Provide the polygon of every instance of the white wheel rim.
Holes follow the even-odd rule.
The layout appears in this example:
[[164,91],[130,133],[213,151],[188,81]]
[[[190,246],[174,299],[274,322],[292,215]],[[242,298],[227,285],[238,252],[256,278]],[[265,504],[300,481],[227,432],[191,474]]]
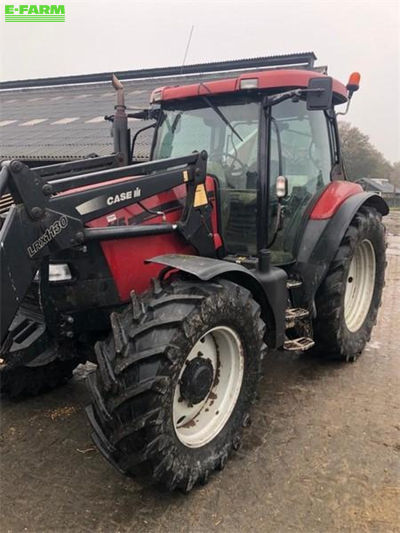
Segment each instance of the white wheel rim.
[[[243,347],[239,337],[233,329],[225,326],[221,326],[210,329],[196,343],[185,360],[180,373],[178,383],[175,389],[173,401],[173,421],[176,434],[180,441],[187,447],[196,448],[203,446],[215,438],[226,424],[236,404],[240,392],[243,379],[244,365]],[[213,368],[213,380],[209,392],[203,400],[195,405],[191,405],[181,396],[180,383],[183,374],[188,363],[200,355],[201,358],[209,359]]]
[[364,239],[356,248],[351,262],[347,277],[344,304],[344,317],[347,328],[352,332],[354,332],[361,328],[366,318],[370,308],[375,286],[376,264],[375,252],[372,244],[368,239]]

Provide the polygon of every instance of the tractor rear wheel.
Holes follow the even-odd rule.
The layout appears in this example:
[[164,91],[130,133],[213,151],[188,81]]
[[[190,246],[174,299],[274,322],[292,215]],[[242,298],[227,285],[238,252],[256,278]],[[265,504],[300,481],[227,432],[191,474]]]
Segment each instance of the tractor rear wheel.
[[152,290],[139,299],[133,293],[132,304],[120,314],[111,314],[112,332],[108,340],[96,344],[98,368],[88,379],[93,403],[86,409],[93,429],[93,439],[105,457],[123,473],[132,474],[143,471],[146,464],[152,478],[171,490],[178,488],[188,493],[198,481],[204,483],[212,471],[223,468],[232,449],[237,449],[240,443],[242,428],[249,420],[248,412],[255,398],[256,388],[261,372],[261,360],[266,350],[264,342],[265,325],[260,316],[260,308],[247,290],[229,281],[223,280],[208,282],[176,279],[164,287],[155,282]]
[[354,361],[361,353],[370,338],[372,329],[376,321],[384,284],[385,258],[385,228],[381,221],[381,215],[373,208],[362,207],[352,221],[331,264],[326,278],[317,294],[316,300],[317,318],[314,324],[316,345],[316,350],[320,355],[337,358],[346,361]]

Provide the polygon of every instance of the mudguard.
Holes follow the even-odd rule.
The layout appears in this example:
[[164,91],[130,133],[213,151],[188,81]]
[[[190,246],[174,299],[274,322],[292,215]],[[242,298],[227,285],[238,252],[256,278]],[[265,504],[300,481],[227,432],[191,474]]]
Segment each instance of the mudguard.
[[352,220],[359,209],[363,206],[375,207],[382,215],[388,214],[389,209],[385,201],[378,195],[372,192],[361,192],[347,198],[330,218],[309,219],[298,247],[297,261],[293,269],[303,280],[302,293],[296,299],[296,305],[304,305],[308,307],[312,307],[316,293],[326,275],[330,265],[343,238]]
[[272,267],[266,272],[260,273],[256,270],[252,271],[239,264],[228,261],[190,255],[178,254],[166,254],[149,259],[148,262],[158,263],[190,274],[203,281],[207,281],[217,277],[228,279],[250,290],[255,300],[260,304],[263,318],[267,325],[267,341],[270,348],[275,348],[283,345],[285,328],[285,313],[288,296],[286,284],[287,274],[283,269]]

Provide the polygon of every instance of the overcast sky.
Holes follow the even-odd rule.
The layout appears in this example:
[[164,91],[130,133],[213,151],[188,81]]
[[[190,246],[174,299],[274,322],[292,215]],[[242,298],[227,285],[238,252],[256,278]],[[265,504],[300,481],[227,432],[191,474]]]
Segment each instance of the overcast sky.
[[[314,50],[318,58],[318,64],[327,64],[331,75],[346,83],[350,72],[357,70],[361,72],[361,89],[354,97],[347,119],[370,136],[371,141],[392,162],[400,159],[400,0],[277,0],[256,1],[252,0],[166,0],[162,1],[106,0],[65,1],[66,23],[4,23],[4,2],[1,3],[0,42],[0,71],[2,80],[33,78],[83,73],[177,65],[182,63],[191,25],[194,29],[186,64]],[[6,4],[29,3],[10,1]]]

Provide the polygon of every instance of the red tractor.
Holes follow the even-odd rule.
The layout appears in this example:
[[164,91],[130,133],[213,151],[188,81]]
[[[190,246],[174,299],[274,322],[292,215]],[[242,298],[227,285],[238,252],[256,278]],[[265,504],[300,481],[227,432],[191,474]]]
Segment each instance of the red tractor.
[[[154,90],[150,108],[127,116],[122,85],[114,78],[119,99],[112,120],[116,155],[30,169],[17,160],[1,164],[0,196],[7,191],[15,202],[1,222],[1,390],[13,397],[36,393],[68,379],[77,364],[89,360],[97,362],[97,371],[88,377],[92,403],[87,409],[94,441],[104,456],[121,472],[132,474],[145,463],[153,478],[167,487],[189,491],[198,482],[204,483],[212,472],[223,468],[231,452],[239,447],[261,374],[262,361],[270,350],[316,350],[322,356],[354,362],[369,340],[381,299],[385,266],[385,231],[381,219],[389,210],[382,198],[345,179],[334,106],[348,102],[359,83],[354,75],[347,86],[316,71],[279,68],[241,74],[235,78]],[[133,165],[127,118],[144,118],[154,130],[150,162]]]

